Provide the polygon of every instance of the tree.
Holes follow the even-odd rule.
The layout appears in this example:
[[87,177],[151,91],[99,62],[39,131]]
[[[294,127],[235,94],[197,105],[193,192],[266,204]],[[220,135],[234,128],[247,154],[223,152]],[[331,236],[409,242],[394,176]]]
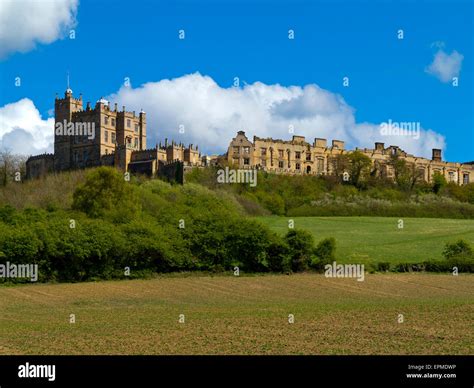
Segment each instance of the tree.
[[0,151],[0,186],[6,186],[7,184],[15,179],[15,174],[20,172],[20,177],[24,177],[26,173],[26,156],[22,155],[12,154],[10,150],[5,148]]
[[333,175],[337,177],[341,180],[343,179],[343,173],[348,170],[350,169],[350,162],[349,158],[347,154],[340,154],[330,159],[331,160],[332,170]]
[[289,231],[285,237],[285,241],[289,248],[289,254],[291,262],[291,268],[294,272],[303,271],[307,269],[312,261],[314,249],[314,240],[312,234],[304,230],[299,230],[295,229]]
[[461,239],[454,243],[447,243],[443,252],[443,254],[446,259],[450,259],[457,256],[472,256],[474,252],[473,251],[472,247],[464,240]]
[[435,172],[433,175],[433,184],[432,188],[434,193],[438,194],[441,189],[447,185],[447,182],[445,177],[439,171],[435,171]]
[[413,190],[416,184],[420,181],[423,176],[423,172],[417,169],[415,163],[407,163],[405,159],[401,159],[398,154],[392,154],[389,159],[388,164],[393,168],[394,174],[394,178],[395,182],[401,189],[406,190]]
[[100,167],[91,171],[87,174],[85,183],[79,186],[74,192],[72,208],[83,212],[94,218],[103,216],[107,214],[111,216],[118,221],[121,217],[125,220],[133,218],[140,209],[139,202],[132,187],[117,170],[109,167]]
[[357,150],[349,153],[348,156],[350,163],[350,175],[352,183],[360,189],[362,180],[366,178],[370,172],[370,168],[372,164],[371,160],[368,156]]

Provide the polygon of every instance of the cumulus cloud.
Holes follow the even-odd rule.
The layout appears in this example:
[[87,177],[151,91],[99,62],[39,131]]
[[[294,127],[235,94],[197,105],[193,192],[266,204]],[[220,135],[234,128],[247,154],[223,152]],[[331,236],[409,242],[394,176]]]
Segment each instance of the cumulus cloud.
[[[420,123],[414,122],[415,126],[420,125],[418,133],[404,136],[393,133],[383,133],[380,123],[356,122],[354,109],[339,95],[323,89],[316,85],[294,86],[268,85],[258,82],[239,88],[234,87],[222,88],[210,77],[195,73],[173,79],[147,83],[136,88],[124,86],[108,98],[112,103],[116,102],[130,111],[144,109],[147,113],[148,136],[147,140],[149,148],[166,138],[180,142],[198,144],[203,153],[223,153],[238,130],[245,130],[250,139],[254,135],[288,140],[294,134],[305,136],[310,143],[316,137],[330,139],[345,140],[347,148],[362,147],[373,148],[374,142],[381,141],[387,145],[397,145],[409,153],[419,156],[431,157],[431,148],[445,148],[445,138],[431,129],[424,129]],[[54,117],[43,119],[32,101],[26,98],[0,108],[0,147],[10,148],[14,153],[33,154],[53,151]],[[402,121],[406,118],[387,117],[386,121]],[[180,126],[184,126],[184,133],[180,133]]]
[[0,148],[4,149],[8,149],[17,154],[33,155],[45,152],[53,152],[54,144],[54,118],[51,117],[45,120],[41,116],[31,99],[25,98],[16,102],[0,107]]
[[68,30],[76,25],[76,15],[78,4],[78,0],[50,0],[46,1],[30,0],[0,0],[0,60],[14,52],[26,52],[35,47],[36,43],[48,44],[63,37]]
[[[268,137],[290,139],[293,133],[305,136],[311,143],[315,137],[344,140],[348,147],[372,148],[375,141],[384,142],[388,145],[398,145],[407,152],[420,156],[430,157],[432,148],[445,148],[445,140],[443,136],[429,129],[420,128],[419,137],[381,134],[380,123],[357,123],[355,117],[355,109],[347,104],[341,96],[321,88],[315,84],[309,84],[302,87],[296,86],[267,85],[260,82],[245,85],[241,88],[232,87],[224,88],[218,85],[211,77],[196,73],[173,79],[147,83],[136,88],[122,86],[117,92],[107,97],[113,102],[117,102],[119,106],[126,105],[128,111],[144,109],[147,113],[148,137],[148,146],[153,146],[157,142],[166,138],[196,144],[206,153],[221,153],[226,150],[230,140],[238,130],[245,130],[248,136]],[[408,118],[387,117],[387,120],[404,121]],[[180,125],[184,127],[184,134],[179,133]],[[412,117],[409,122],[415,121]]]
[[447,54],[441,47],[436,53],[432,62],[426,69],[428,73],[433,75],[441,81],[445,83],[452,81],[453,77],[459,76],[464,56],[455,50],[451,54]]

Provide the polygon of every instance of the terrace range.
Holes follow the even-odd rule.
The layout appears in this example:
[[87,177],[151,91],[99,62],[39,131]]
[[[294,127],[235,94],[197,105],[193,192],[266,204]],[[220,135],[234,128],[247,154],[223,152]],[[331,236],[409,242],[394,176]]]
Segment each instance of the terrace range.
[[[72,90],[68,87],[63,98],[55,98],[55,123],[54,154],[31,156],[26,163],[27,179],[40,177],[49,173],[81,168],[101,166],[114,166],[125,172],[145,174],[151,176],[161,175],[183,183],[185,170],[225,163],[243,169],[259,169],[274,173],[312,175],[331,175],[341,173],[334,167],[337,156],[349,153],[344,146],[344,141],[336,140],[329,146],[326,139],[316,138],[312,144],[308,143],[303,136],[295,136],[289,141],[254,136],[252,143],[246,136],[244,131],[238,131],[236,137],[231,140],[226,154],[218,156],[201,156],[198,146],[191,144],[187,147],[182,144],[167,141],[152,148],[146,149],[147,128],[145,112],[141,111],[138,116],[134,112],[118,111],[116,103],[112,110],[108,101],[101,98],[92,110],[89,103],[83,108],[82,94],[78,99],[74,98]],[[416,170],[420,178],[427,182],[431,182],[436,171],[441,174],[449,181],[462,185],[474,181],[474,162],[459,163],[442,161],[441,149],[432,149],[432,159],[414,156],[393,145],[385,147],[384,143],[376,142],[374,149],[356,149],[371,158],[374,173],[389,178],[394,178],[394,171],[389,162],[392,155],[396,155]]]

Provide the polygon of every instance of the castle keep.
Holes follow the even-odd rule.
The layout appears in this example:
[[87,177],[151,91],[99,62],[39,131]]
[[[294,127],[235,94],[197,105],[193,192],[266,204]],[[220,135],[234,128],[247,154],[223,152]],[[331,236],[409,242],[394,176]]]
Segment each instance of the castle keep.
[[[258,168],[269,172],[291,174],[330,175],[335,174],[334,161],[338,155],[345,154],[351,151],[345,150],[344,142],[339,140],[333,140],[329,146],[326,139],[315,138],[313,144],[308,143],[303,136],[293,136],[292,140],[287,141],[278,139],[253,137],[253,143],[246,136],[244,131],[239,131],[229,144],[227,155],[227,162],[239,168]],[[460,163],[442,161],[441,150],[437,149],[432,149],[432,160],[408,154],[397,146],[385,147],[384,143],[376,142],[374,149],[356,149],[370,158],[374,166],[379,173],[389,178],[394,178],[394,172],[389,163],[391,155],[397,155],[415,168],[421,178],[430,183],[435,172],[442,174],[448,182],[454,182],[460,185],[474,182],[474,162]]]
[[39,177],[51,172],[105,165],[117,167],[124,171],[143,173],[149,175],[154,175],[171,164],[178,162],[185,166],[197,166],[201,164],[201,160],[198,147],[191,144],[187,147],[173,142],[157,145],[153,148],[147,149],[147,131],[146,114],[143,110],[138,114],[126,111],[125,106],[120,112],[117,108],[117,104],[112,108],[107,100],[102,98],[96,102],[95,107],[91,108],[89,101],[83,108],[82,94],[79,98],[74,98],[72,90],[68,88],[65,92],[64,98],[55,98],[55,121],[54,154],[45,154],[30,157],[27,161],[27,179]]

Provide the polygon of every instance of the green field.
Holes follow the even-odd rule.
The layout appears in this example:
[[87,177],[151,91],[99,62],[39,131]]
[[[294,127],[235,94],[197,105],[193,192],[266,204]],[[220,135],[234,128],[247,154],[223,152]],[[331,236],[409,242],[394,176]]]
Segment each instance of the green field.
[[[474,275],[390,274],[367,275],[363,283],[352,279],[336,279],[314,274],[249,276],[163,276],[150,280],[113,281],[70,284],[42,284],[22,286],[0,287],[0,354],[274,354],[474,354]],[[70,323],[70,314],[75,314],[76,323]],[[287,322],[290,314],[294,314],[294,323]],[[184,323],[178,323],[180,314],[184,314]],[[404,321],[398,322],[401,313]]]
[[393,263],[404,262],[420,262],[428,260],[443,260],[442,252],[446,243],[455,241],[461,238],[474,245],[474,220],[468,220],[413,218],[403,218],[403,229],[398,228],[398,218],[382,217],[281,217],[271,216],[257,218],[278,233],[285,234],[288,230],[288,220],[293,219],[296,227],[310,231],[315,238],[316,242],[327,237],[335,237],[337,249],[336,254],[337,260],[341,262],[357,262],[362,263],[389,262]]

